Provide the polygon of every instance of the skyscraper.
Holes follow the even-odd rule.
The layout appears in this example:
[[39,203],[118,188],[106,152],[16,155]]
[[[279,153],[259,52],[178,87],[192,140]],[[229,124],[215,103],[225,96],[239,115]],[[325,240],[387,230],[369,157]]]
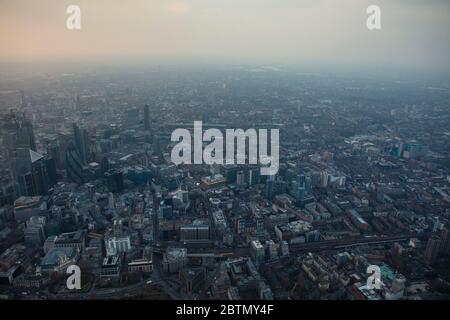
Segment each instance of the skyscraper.
[[81,109],[80,96],[77,95],[75,103],[75,107],[76,111],[81,111]]
[[45,163],[47,174],[49,187],[53,187],[56,184],[57,180],[57,174],[56,170],[57,166],[57,163],[54,157],[50,156],[47,156],[45,159]]
[[87,164],[89,159],[90,154],[89,137],[86,129],[80,129],[76,123],[73,124],[74,133],[74,137],[75,145],[79,155],[82,162],[82,164]]
[[28,171],[27,167],[23,167],[19,173],[18,178],[20,194],[26,196],[31,196],[44,195],[48,193],[49,187],[49,177],[47,172],[47,168],[44,156],[30,149],[28,151]]
[[282,194],[286,192],[286,182],[279,180],[270,179],[266,181],[265,191],[265,195],[267,199],[271,200],[277,195]]
[[150,130],[150,112],[148,104],[147,103],[144,107],[144,126],[145,130]]
[[1,121],[1,132],[5,147],[6,147],[8,158],[13,161],[17,154],[17,150],[22,149],[26,150],[25,157],[27,157],[28,149],[36,151],[35,138],[32,123],[27,119],[23,113],[21,113],[12,111],[4,116]]
[[83,170],[83,165],[80,156],[74,143],[70,142],[67,148],[66,155],[66,165],[67,175],[70,180],[78,184],[84,183]]
[[440,236],[441,240],[441,251],[444,252],[448,252],[450,248],[450,231],[448,227],[444,227],[441,232]]
[[21,99],[20,97],[20,104],[22,109],[25,108],[26,108],[27,104],[26,100],[25,93],[22,89],[20,92]]
[[45,161],[44,156],[34,151],[30,150],[30,155],[31,167],[33,187],[33,195],[43,195],[47,194],[49,187],[49,179],[46,165]]
[[108,159],[105,155],[105,157],[103,157],[100,163],[101,168],[101,172],[104,173],[110,169],[110,164]]
[[139,109],[135,107],[132,107],[132,108],[125,110],[125,115],[124,124],[129,127],[135,126],[135,125],[139,124]]
[[434,263],[435,262],[439,252],[441,246],[441,242],[438,236],[432,236],[428,240],[424,256],[425,262],[425,263],[429,265]]
[[25,196],[32,196],[34,193],[33,183],[32,172],[28,171],[18,175],[19,193],[20,195]]

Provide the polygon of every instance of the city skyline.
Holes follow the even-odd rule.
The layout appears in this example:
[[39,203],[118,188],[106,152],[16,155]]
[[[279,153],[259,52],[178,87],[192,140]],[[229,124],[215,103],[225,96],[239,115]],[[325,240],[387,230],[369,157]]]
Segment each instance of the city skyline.
[[[284,306],[299,307],[304,300],[450,300],[450,33],[450,1],[390,0],[227,0],[135,0],[130,2],[105,0],[56,1],[0,0],[0,257],[0,300],[174,300],[157,305],[169,314],[209,317],[216,315],[277,315],[291,311]],[[134,307],[122,309],[129,314]]]

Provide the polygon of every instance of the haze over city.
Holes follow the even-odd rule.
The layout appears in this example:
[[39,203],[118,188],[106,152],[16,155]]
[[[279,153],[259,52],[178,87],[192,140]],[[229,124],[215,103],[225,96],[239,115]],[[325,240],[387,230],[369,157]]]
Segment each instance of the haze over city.
[[[364,0],[218,0],[210,1],[202,0],[102,1],[51,1],[2,0],[0,4],[0,56],[2,60],[66,60],[71,61],[90,60],[105,61],[109,59],[126,58],[153,59],[157,61],[189,61],[238,62],[340,66],[394,67],[424,71],[437,71],[450,70],[448,55],[450,48],[450,20],[449,16],[450,2],[441,0],[420,1],[416,0],[376,1],[382,11],[382,31],[368,31],[365,24],[367,18],[366,9],[374,1]],[[72,31],[65,28],[66,9],[69,4],[80,5],[82,17],[82,30]]]

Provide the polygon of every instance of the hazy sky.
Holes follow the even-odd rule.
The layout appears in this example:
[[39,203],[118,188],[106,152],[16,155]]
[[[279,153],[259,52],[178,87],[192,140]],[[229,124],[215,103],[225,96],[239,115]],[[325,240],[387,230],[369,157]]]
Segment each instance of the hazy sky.
[[[450,69],[450,0],[125,0],[0,0],[0,58],[34,59],[49,58],[101,58],[127,57],[232,59],[251,62],[299,64],[310,63],[351,64],[409,67],[427,70]],[[382,10],[382,31],[368,31],[366,27],[366,7],[371,4],[378,4]],[[82,11],[82,31],[70,31],[66,29],[66,7],[71,4],[78,4]]]

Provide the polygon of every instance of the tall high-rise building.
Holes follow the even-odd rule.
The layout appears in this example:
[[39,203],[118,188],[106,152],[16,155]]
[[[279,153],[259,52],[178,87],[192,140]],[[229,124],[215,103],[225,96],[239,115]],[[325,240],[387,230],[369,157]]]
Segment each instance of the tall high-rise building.
[[147,103],[144,107],[144,126],[145,130],[150,130],[150,112],[148,104]]
[[425,263],[429,265],[434,263],[435,262],[439,252],[441,246],[441,242],[440,238],[436,236],[432,236],[428,240],[424,256],[425,262]]
[[33,179],[31,171],[27,171],[18,175],[19,193],[20,195],[25,196],[33,196],[34,194]]
[[22,90],[20,90],[20,104],[22,109],[27,107],[26,97],[25,96],[25,92]]
[[48,145],[47,146],[47,151],[48,157],[52,158],[54,160],[56,168],[60,166],[60,148],[57,142],[56,141]]
[[75,145],[73,142],[70,142],[67,148],[66,155],[66,165],[67,175],[70,180],[75,183],[80,184],[84,184],[83,168],[83,164],[79,154]]
[[285,182],[281,180],[276,180],[270,179],[266,181],[265,191],[265,195],[267,199],[271,200],[277,195],[282,194],[286,192],[286,182]]
[[1,122],[1,130],[4,143],[9,153],[13,153],[17,149],[23,148],[28,150],[29,149],[36,151],[35,137],[32,123],[27,119],[23,113],[21,113],[12,111],[4,116]]
[[47,156],[46,158],[45,156],[45,165],[47,173],[49,187],[53,187],[56,184],[57,180],[57,174],[56,170],[57,166],[57,162],[55,158],[51,156]]
[[47,165],[45,161],[44,156],[32,150],[28,150],[29,153],[27,162],[28,164],[28,171],[27,167],[23,167],[18,175],[18,179],[20,194],[26,196],[32,196],[43,195],[47,194],[50,186],[49,183],[49,177],[47,169]]
[[30,155],[31,167],[33,187],[33,195],[43,195],[47,194],[49,187],[49,179],[47,171],[46,163],[43,155],[40,154],[31,150],[30,151]]
[[102,158],[100,164],[101,168],[101,172],[104,173],[109,170],[110,170],[110,163],[107,157],[106,156]]
[[448,227],[444,227],[441,232],[440,236],[441,240],[441,251],[444,252],[448,252],[450,249],[450,231]]
[[247,174],[248,176],[248,184],[252,186],[257,184],[260,183],[260,170],[259,166],[251,166],[248,170]]
[[290,193],[290,194],[295,198],[297,205],[302,206],[314,200],[311,196],[310,193],[312,186],[311,178],[309,175],[305,177],[305,174],[301,173],[296,176],[296,178],[291,182]]
[[73,125],[75,145],[80,156],[80,158],[83,164],[87,164],[89,160],[90,156],[90,142],[88,133],[86,129],[82,129],[78,127],[78,125],[74,123]]
[[0,206],[6,205],[8,204],[12,204],[17,197],[18,195],[17,190],[18,192],[18,188],[16,180],[12,175],[12,172],[8,169],[4,168],[6,169],[0,170]]
[[75,103],[75,107],[76,111],[81,111],[81,105],[80,96],[77,95]]
[[[67,148],[70,143],[73,139],[73,135],[69,132],[65,132],[61,133],[58,133],[58,146],[59,156],[57,157],[58,161],[57,160],[58,169],[62,170],[66,168],[66,156]],[[50,151],[48,152],[52,154]]]
[[139,109],[135,107],[125,110],[125,119],[124,124],[127,126],[134,126],[138,124],[139,124]]

